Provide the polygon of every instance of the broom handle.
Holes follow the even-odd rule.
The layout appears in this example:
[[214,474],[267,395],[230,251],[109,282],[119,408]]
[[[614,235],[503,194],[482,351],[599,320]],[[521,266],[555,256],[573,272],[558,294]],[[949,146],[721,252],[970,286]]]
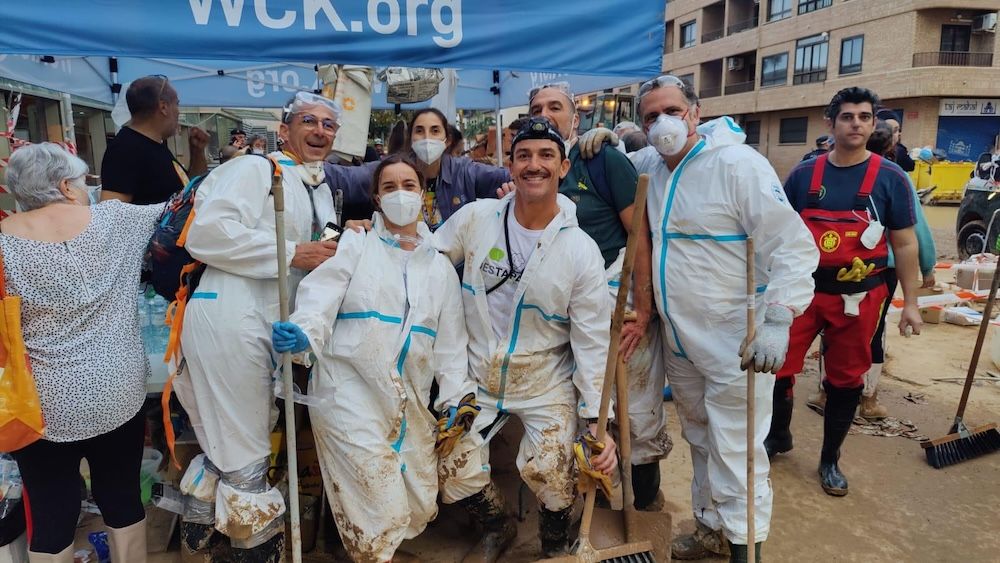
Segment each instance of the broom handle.
[[988,299],[979,328],[977,338],[963,390],[955,419],[956,426],[960,423],[964,415],[971,389],[974,380],[991,315],[993,308],[994,301],[1000,285],[1000,263],[994,271]]
[[[619,352],[620,336],[623,323],[632,270],[638,239],[645,213],[649,175],[641,174],[638,180],[632,219],[632,228],[628,237],[614,313],[612,318],[609,347],[604,376],[596,439],[601,442],[605,439],[608,414],[611,397],[611,386],[614,380]],[[595,484],[591,479],[591,485],[586,492],[584,510],[579,535],[581,545],[589,543],[589,536],[593,515],[596,493]]]
[[[747,430],[746,438],[747,442],[747,545],[748,561],[756,561],[755,552],[755,509],[754,505],[755,493],[755,454],[755,381],[756,377],[753,362],[747,369],[747,420],[746,424]],[[755,280],[754,241],[749,236],[746,243],[746,279],[747,345],[749,346],[755,336]]]
[[[300,522],[296,434],[292,360],[290,352],[283,352],[282,357],[282,372],[285,395],[284,406],[289,488],[289,497],[292,544],[292,563],[301,563],[302,559],[301,527]],[[275,214],[275,227],[277,247],[279,310],[281,322],[288,322],[289,315],[288,266],[286,253],[283,186],[279,168],[272,178],[272,191]]]

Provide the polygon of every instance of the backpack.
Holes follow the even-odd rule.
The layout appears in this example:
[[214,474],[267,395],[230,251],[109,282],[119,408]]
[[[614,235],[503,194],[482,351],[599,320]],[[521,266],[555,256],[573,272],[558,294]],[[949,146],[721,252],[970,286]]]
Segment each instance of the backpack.
[[[177,293],[184,287],[187,291],[184,300],[193,293],[205,268],[203,264],[194,259],[185,247],[187,234],[194,217],[194,200],[199,187],[208,175],[206,174],[191,179],[185,187],[172,195],[159,219],[148,246],[145,258],[145,266],[149,273],[149,280],[156,293],[170,302],[183,297]],[[268,159],[273,177],[278,169],[276,163],[264,155],[256,155]]]

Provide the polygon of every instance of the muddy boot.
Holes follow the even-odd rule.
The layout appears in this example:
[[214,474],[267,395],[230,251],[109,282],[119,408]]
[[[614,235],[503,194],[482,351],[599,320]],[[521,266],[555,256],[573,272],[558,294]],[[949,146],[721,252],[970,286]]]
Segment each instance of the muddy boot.
[[217,538],[219,534],[217,534],[214,525],[181,521],[180,533],[181,543],[190,553],[197,553],[210,547]]
[[681,536],[674,539],[671,545],[671,551],[673,559],[682,560],[694,560],[718,557],[726,557],[730,555],[729,545],[721,530],[713,530],[696,519],[696,529],[694,533]]
[[281,563],[285,550],[285,537],[283,532],[280,532],[262,544],[252,548],[247,549],[231,548],[232,558],[231,563]]
[[514,521],[508,514],[502,497],[496,485],[491,481],[482,491],[458,502],[476,521],[482,528],[482,533],[478,542],[463,559],[463,563],[492,563],[498,560],[503,551],[512,544],[517,532]]
[[818,389],[815,393],[808,395],[806,404],[810,409],[822,416],[824,413],[827,397],[825,389],[824,390],[822,379]]
[[887,409],[878,403],[877,391],[869,397],[862,395],[860,403],[859,415],[870,422],[879,421],[885,419],[888,415]]
[[[747,545],[735,544],[731,542],[729,543],[730,551],[730,563],[748,563],[748,550]],[[761,548],[762,542],[757,542],[755,545],[755,563],[761,563]]]
[[634,506],[637,510],[650,511],[658,511],[662,507],[651,508],[658,498],[662,499],[660,488],[661,479],[659,461],[645,464],[632,465],[631,471],[631,479],[633,487],[634,497]]
[[790,425],[793,409],[793,380],[790,376],[776,379],[773,394],[773,413],[769,433],[764,442],[765,449],[769,459],[780,453],[785,453],[792,450],[793,446],[792,435],[790,429]]
[[838,464],[840,449],[851,427],[863,388],[847,389],[836,388],[825,382],[827,394],[827,402],[824,417],[824,432],[819,471],[822,489],[828,494],[834,496],[845,496],[848,492],[848,485],[846,477],[841,473]]
[[559,511],[550,511],[541,506],[539,512],[539,535],[542,551],[546,558],[555,557],[569,553],[569,538],[570,518],[572,506]]

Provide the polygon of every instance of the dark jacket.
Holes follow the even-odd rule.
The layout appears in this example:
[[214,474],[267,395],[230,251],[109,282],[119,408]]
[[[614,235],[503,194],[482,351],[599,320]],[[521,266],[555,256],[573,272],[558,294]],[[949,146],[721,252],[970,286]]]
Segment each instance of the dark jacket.
[[[475,162],[467,157],[456,157],[445,154],[441,158],[441,167],[436,186],[436,197],[441,219],[445,220],[462,206],[477,199],[488,198],[496,198],[496,191],[501,184],[510,180],[510,175],[508,169]],[[332,191],[343,190],[345,210],[352,208],[363,208],[371,203],[371,184],[375,169],[380,162],[376,161],[357,166],[346,166],[325,164],[326,180]],[[355,219],[363,217],[350,217],[345,213],[347,219]]]

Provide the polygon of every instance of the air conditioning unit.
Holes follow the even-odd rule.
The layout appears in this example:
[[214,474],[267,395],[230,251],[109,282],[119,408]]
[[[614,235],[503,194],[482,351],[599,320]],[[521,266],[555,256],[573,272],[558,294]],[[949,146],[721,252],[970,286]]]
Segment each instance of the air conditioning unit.
[[973,19],[972,32],[985,32],[994,33],[997,27],[998,15],[997,13],[990,13],[977,16]]
[[738,71],[744,69],[744,58],[740,56],[735,56],[733,57],[729,57],[728,62],[728,71]]

